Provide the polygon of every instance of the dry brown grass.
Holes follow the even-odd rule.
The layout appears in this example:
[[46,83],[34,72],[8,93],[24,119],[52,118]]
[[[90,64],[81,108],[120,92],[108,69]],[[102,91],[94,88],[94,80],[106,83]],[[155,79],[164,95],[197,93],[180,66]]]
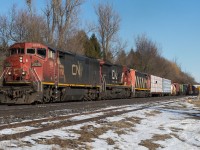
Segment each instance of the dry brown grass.
[[101,126],[103,127],[97,128],[95,127],[90,125],[86,125],[86,126],[81,127],[81,130],[74,130],[73,129],[74,133],[81,135],[80,136],[78,139],[78,141],[82,142],[80,143],[86,142],[90,142],[94,141],[91,139],[97,138],[104,133],[110,129],[110,128],[106,126]]
[[131,122],[135,125],[136,124],[140,124],[140,123],[143,118],[136,117],[133,117],[129,118],[125,118],[126,120]]
[[173,136],[183,142],[185,142],[185,140],[181,139],[177,134],[173,133],[169,134],[172,136]]
[[153,142],[158,141],[164,141],[164,140],[172,138],[171,137],[171,136],[167,134],[162,135],[158,134],[155,134],[151,139],[143,140],[138,144],[146,147],[150,150],[155,150],[160,147],[162,147],[162,146],[156,143]]
[[106,140],[109,146],[110,145],[114,145],[115,144],[114,140],[110,139],[112,138],[107,138]]
[[125,132],[124,129],[117,129],[116,128],[115,133],[119,135],[127,134],[126,130]]
[[146,111],[145,114],[147,117],[156,116],[156,115],[162,113],[159,111],[155,110],[147,113]]
[[128,133],[126,132],[132,131],[130,132],[135,132],[137,131],[133,128],[137,125],[135,124],[140,124],[140,123],[142,119],[143,118],[136,117],[132,117],[130,118],[126,118],[120,121],[116,122],[112,122],[108,124],[110,126],[116,130],[113,131],[119,135],[126,134]]
[[161,108],[165,109],[169,109],[172,110],[183,109],[187,108],[187,106],[183,104],[180,104],[176,106],[168,106],[168,105],[164,107]]
[[183,129],[172,127],[171,128],[170,127],[171,131],[176,132],[182,131]]
[[[142,119],[143,118],[134,117],[130,117],[132,118],[126,118],[122,120],[118,121],[110,122],[106,122],[101,120],[96,122],[97,124],[101,124],[101,127],[95,127],[92,125],[86,125],[81,127],[80,130],[71,130],[69,131],[79,135],[81,136],[77,139],[61,139],[58,137],[54,137],[50,139],[47,139],[43,138],[35,140],[37,143],[41,144],[54,145],[52,144],[59,145],[61,148],[66,149],[66,148],[73,149],[82,149],[80,148],[87,149],[91,149],[91,146],[87,144],[93,142],[93,139],[98,138],[99,138],[100,135],[102,135],[108,131],[111,130],[118,135],[127,134],[127,132],[134,131],[134,129],[135,125],[140,123]],[[105,139],[109,145],[114,145],[115,143],[114,139],[108,138],[106,139]]]
[[73,149],[78,148],[81,144],[79,141],[71,139],[60,139],[59,137],[55,137],[50,139],[37,140],[35,141],[39,144],[52,145],[54,145],[52,144],[58,145],[62,148],[68,148]]
[[152,140],[143,140],[138,144],[148,148],[150,150],[155,150],[160,147],[160,145],[152,142]]
[[109,125],[112,126],[113,129],[116,129],[121,128],[119,129],[124,128],[129,128],[133,127],[133,123],[129,122],[126,121],[126,120],[123,120],[119,121],[113,122]]
[[200,108],[200,100],[196,99],[191,99],[193,100],[188,100],[188,102],[195,105],[195,106]]

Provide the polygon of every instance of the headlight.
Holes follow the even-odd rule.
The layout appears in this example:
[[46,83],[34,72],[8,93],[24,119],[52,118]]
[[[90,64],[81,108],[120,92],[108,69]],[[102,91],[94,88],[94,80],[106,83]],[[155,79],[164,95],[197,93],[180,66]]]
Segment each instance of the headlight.
[[23,62],[23,57],[21,55],[19,58],[19,62],[23,63],[21,62]]
[[25,76],[26,74],[25,70],[24,72],[23,70],[22,75]]
[[8,75],[10,76],[12,74],[9,70]]

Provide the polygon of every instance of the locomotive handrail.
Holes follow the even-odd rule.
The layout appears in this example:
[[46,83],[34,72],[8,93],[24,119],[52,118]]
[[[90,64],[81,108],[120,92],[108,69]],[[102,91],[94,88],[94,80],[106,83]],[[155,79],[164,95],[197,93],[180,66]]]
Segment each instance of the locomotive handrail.
[[37,74],[37,73],[34,68],[32,69],[31,67],[30,70],[36,81],[35,83],[33,80],[33,84],[34,82],[37,86],[39,92],[40,91],[42,90],[41,85],[41,81]]
[[102,78],[102,91],[106,91],[106,84],[105,75],[103,75]]
[[1,75],[0,80],[2,79],[2,78],[6,71],[6,73],[8,72],[10,68],[7,68],[6,70],[5,69]]
[[8,74],[7,73],[10,69],[11,68],[6,68],[1,75],[0,80],[0,85],[1,87],[3,83],[2,82],[2,81],[4,74]]
[[4,70],[0,78],[0,81],[3,76],[5,72],[5,70]]

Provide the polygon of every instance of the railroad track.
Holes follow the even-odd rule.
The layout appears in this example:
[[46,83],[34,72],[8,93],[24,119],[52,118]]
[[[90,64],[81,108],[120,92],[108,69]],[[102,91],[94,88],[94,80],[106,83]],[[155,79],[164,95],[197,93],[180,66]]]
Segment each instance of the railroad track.
[[[180,101],[182,99],[178,99],[178,100],[165,101],[161,102],[149,103],[138,107],[133,109],[132,106],[123,106],[119,108],[105,109],[100,110],[91,112],[87,112],[79,114],[74,114],[70,115],[62,116],[47,118],[42,119],[23,122],[0,126],[0,131],[1,131],[8,128],[16,128],[26,126],[31,126],[38,127],[28,131],[20,132],[12,134],[10,134],[0,135],[0,141],[6,140],[17,139],[22,138],[26,136],[30,136],[33,134],[41,133],[42,132],[60,128],[65,127],[71,126],[84,123],[97,121],[105,118],[110,117],[121,115],[127,113],[136,111],[153,107],[157,106],[164,105]],[[81,120],[72,119],[75,117],[87,116],[88,115],[92,116],[94,117],[89,117],[85,119],[79,119]]]
[[[73,111],[70,113],[78,113],[75,109],[79,107],[80,104],[82,106],[89,105],[87,109],[96,108],[98,109],[102,107],[107,106],[110,104],[110,106],[116,106],[132,104],[145,103],[149,101],[153,101],[153,102],[162,100],[178,98],[179,97],[175,96],[177,97],[171,96],[167,97],[141,98],[128,99],[122,100],[123,99],[98,101],[76,102],[72,102],[58,103],[48,104],[30,105],[13,105],[15,106],[0,105],[0,118],[3,117],[11,115],[18,116],[20,116],[17,114],[27,114],[27,112],[30,116],[30,112],[40,111],[42,112],[47,110],[44,109],[48,109],[52,111],[59,110],[65,108],[70,109]],[[115,103],[116,101],[116,105]],[[120,101],[122,102],[119,102]]]

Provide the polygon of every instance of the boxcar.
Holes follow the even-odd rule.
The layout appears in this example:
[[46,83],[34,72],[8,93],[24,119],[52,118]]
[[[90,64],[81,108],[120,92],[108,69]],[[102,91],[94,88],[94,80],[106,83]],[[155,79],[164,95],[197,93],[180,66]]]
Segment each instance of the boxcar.
[[176,91],[176,95],[180,95],[180,84],[178,83],[173,83],[174,87],[175,85]]
[[171,95],[171,80],[163,78],[162,80],[163,94],[164,95]]
[[157,76],[151,75],[151,91],[150,91],[152,96],[161,96],[163,93],[163,87],[162,78]]
[[174,84],[171,84],[171,95],[175,96],[176,94],[176,88]]
[[193,95],[199,95],[199,88],[193,85],[192,87]]
[[180,84],[180,93],[179,91],[180,95],[186,95],[187,94],[188,84]]

